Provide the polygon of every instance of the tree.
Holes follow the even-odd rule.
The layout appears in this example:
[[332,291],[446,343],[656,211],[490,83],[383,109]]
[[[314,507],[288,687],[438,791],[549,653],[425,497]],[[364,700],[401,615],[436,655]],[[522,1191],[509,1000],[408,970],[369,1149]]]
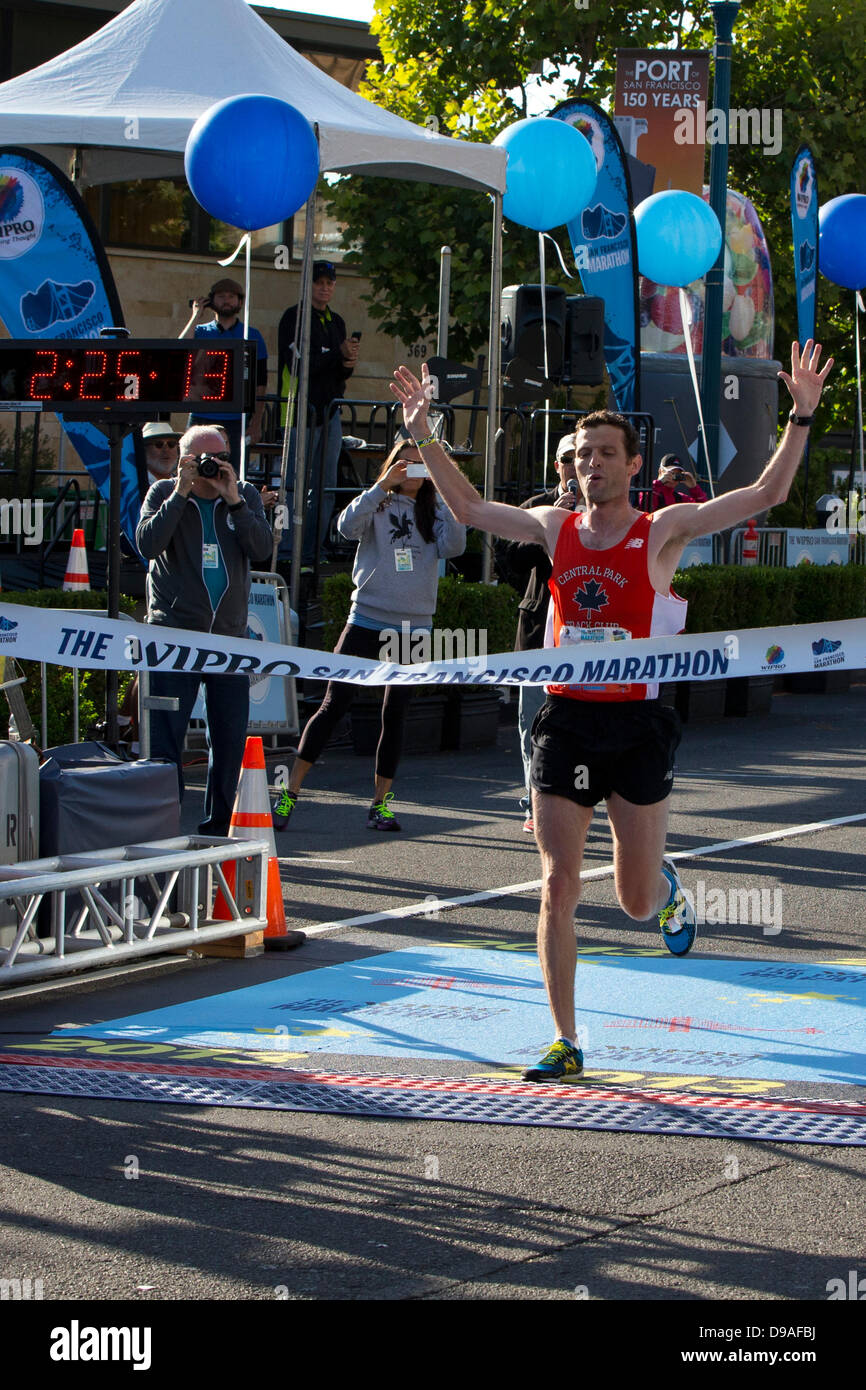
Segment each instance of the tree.
[[[448,0],[378,0],[372,26],[379,39],[383,60],[369,65],[361,92],[365,97],[413,122],[461,138],[488,142],[508,125],[526,114],[533,73],[541,67],[542,86],[550,89],[549,108],[555,105],[563,71],[569,69],[569,95],[585,92],[593,79],[595,98],[612,89],[617,34],[629,34],[629,46],[660,46],[677,41],[688,13],[685,6],[592,0],[587,10],[557,0],[469,0],[461,7]],[[447,243],[452,249],[452,287],[449,355],[466,361],[486,343],[488,331],[491,207],[487,195],[454,188],[398,181],[386,188],[381,179],[354,177],[340,180],[333,189],[328,208],[345,227],[343,244],[364,246],[346,257],[361,264],[372,285],[368,311],[382,323],[383,330],[410,343],[437,331],[439,248]],[[503,284],[537,280],[539,275],[537,234],[508,223],[503,240]],[[571,259],[564,228],[556,234],[569,263]],[[564,281],[557,266],[549,275],[551,284]]]
[[[714,29],[708,4],[603,2],[592,0],[586,10],[559,0],[446,0],[378,0],[372,28],[379,38],[383,61],[369,65],[363,95],[410,120],[465,139],[488,140],[525,113],[534,84],[542,89],[535,108],[549,111],[565,91],[606,105],[613,91],[618,47],[712,47]],[[866,189],[866,146],[862,134],[866,103],[866,8],[841,0],[745,0],[734,30],[731,106],[782,111],[783,144],[777,156],[767,156],[759,146],[736,145],[730,151],[729,185],[751,198],[766,228],[774,267],[777,353],[784,360],[796,329],[788,181],[793,155],[807,141],[815,152],[822,203],[840,193]],[[331,196],[331,210],[346,225],[345,244],[363,244],[363,251],[348,257],[361,263],[372,284],[370,311],[386,331],[410,342],[436,331],[439,247],[447,243],[453,250],[450,355],[466,360],[486,342],[488,328],[490,200],[480,194],[423,184],[396,183],[386,188],[381,179],[340,179]],[[851,294],[820,280],[819,330],[838,363],[823,422],[853,421],[853,304]],[[503,246],[503,283],[538,280],[538,255],[536,234],[507,223]],[[568,265],[572,262],[564,229],[554,231]],[[561,272],[551,266],[550,283],[564,283]]]

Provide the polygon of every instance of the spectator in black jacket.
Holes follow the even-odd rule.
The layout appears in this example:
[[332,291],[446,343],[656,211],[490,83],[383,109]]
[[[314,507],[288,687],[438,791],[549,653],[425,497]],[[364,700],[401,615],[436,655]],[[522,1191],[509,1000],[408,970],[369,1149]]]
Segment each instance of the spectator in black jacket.
[[[346,383],[358,361],[359,341],[348,338],[344,319],[329,308],[336,281],[336,267],[332,262],[314,261],[312,271],[309,378],[308,404],[315,412],[316,429],[308,442],[306,480],[308,495],[304,534],[304,563],[312,563],[321,547],[334,506],[335,494],[324,491],[321,517],[318,506],[320,478],[324,472],[323,488],[327,490],[336,487],[338,464],[342,436],[339,412],[329,416],[329,405],[344,395]],[[295,394],[292,378],[297,376],[299,351],[297,340],[298,304],[287,309],[281,319],[278,330],[278,378],[280,395],[285,399]],[[289,407],[283,406],[282,422],[284,426]]]
[[[548,581],[552,572],[550,560],[543,546],[516,542],[500,541],[496,549],[497,569],[501,578],[519,591],[523,590],[515,647],[517,651],[543,648],[549,597]],[[531,757],[530,734],[533,721],[545,698],[545,686],[522,685],[520,689],[518,721],[524,772],[524,794],[518,802],[524,817],[523,831],[533,833],[529,772]],[[568,482],[576,480],[574,434],[568,434],[561,439],[557,448],[555,466],[559,479],[556,486],[532,497],[522,504],[524,509],[546,505],[573,510],[579,498],[568,489]]]

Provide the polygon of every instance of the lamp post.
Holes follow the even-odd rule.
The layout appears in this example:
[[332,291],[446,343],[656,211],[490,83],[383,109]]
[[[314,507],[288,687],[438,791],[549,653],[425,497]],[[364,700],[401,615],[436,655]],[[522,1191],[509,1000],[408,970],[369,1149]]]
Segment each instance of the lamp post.
[[721,335],[724,269],[728,160],[729,151],[728,133],[731,87],[732,34],[740,5],[738,0],[709,0],[715,26],[713,108],[724,112],[724,139],[711,147],[709,186],[711,207],[716,214],[722,230],[722,243],[716,263],[707,273],[705,285],[704,328],[701,379],[701,399],[705,430],[704,447],[711,478],[718,478],[719,406],[721,375]]

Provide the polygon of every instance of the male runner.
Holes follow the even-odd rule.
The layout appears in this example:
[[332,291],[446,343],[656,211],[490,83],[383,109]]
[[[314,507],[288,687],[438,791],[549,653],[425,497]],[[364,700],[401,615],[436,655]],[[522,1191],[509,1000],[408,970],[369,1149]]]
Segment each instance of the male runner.
[[[406,427],[418,444],[434,482],[458,521],[509,539],[544,544],[552,560],[553,638],[555,646],[616,634],[640,637],[682,631],[686,606],[669,587],[685,545],[695,537],[735,526],[785,501],[799,465],[809,428],[833,359],[819,371],[821,346],[809,340],[802,349],[792,344],[791,373],[779,372],[794,401],[780,445],[756,483],[703,503],[676,504],[647,515],[629,505],[629,487],[641,464],[636,433],[625,418],[609,411],[596,411],[582,419],[575,433],[577,477],[587,505],[581,514],[550,506],[528,509],[483,500],[432,436],[427,417],[430,390],[426,363],[420,381],[405,367],[397,369],[391,389],[402,404]],[[677,714],[657,704],[657,686],[636,685],[552,686],[533,726],[532,786],[535,833],[542,861],[542,898],[538,929],[538,952],[557,1038],[539,1064],[523,1073],[524,1080],[549,1081],[582,1073],[583,1056],[577,1040],[574,993],[576,960],[574,914],[580,895],[583,847],[595,804],[606,799],[613,842],[615,889],[624,912],[638,922],[658,914],[664,944],[675,955],[685,955],[695,941],[696,923],[673,866],[664,856],[674,754],[680,735]]]

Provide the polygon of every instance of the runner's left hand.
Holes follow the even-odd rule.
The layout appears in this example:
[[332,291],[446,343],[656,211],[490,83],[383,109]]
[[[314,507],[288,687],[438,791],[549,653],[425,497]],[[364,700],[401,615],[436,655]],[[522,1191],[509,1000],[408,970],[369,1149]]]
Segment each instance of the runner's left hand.
[[798,342],[792,343],[791,356],[791,374],[781,371],[777,374],[787,387],[792,397],[796,414],[809,417],[814,413],[820,400],[825,381],[833,365],[834,359],[830,357],[822,370],[818,371],[822,349],[821,345],[809,339],[801,351]]

